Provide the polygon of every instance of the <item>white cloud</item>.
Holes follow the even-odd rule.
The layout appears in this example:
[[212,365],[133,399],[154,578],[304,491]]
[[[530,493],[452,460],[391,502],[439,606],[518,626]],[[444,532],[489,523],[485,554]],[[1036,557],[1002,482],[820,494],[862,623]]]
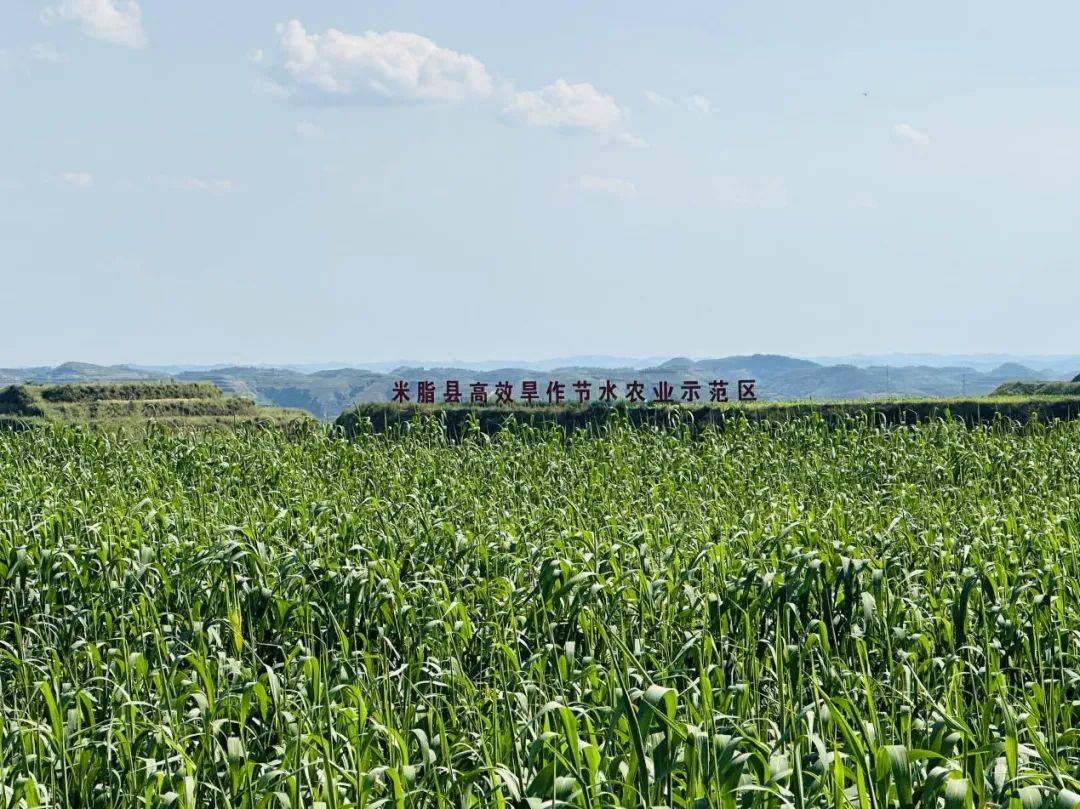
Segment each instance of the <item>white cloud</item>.
[[285,74],[296,84],[329,96],[400,102],[458,102],[490,96],[493,84],[484,65],[475,57],[441,47],[419,34],[393,31],[382,33],[368,31],[361,35],[350,34],[332,28],[321,34],[309,34],[297,19],[277,26]]
[[210,179],[188,178],[181,183],[181,187],[185,190],[203,192],[215,194],[224,194],[231,193],[234,189],[232,182],[224,179]]
[[657,107],[670,108],[681,104],[688,111],[703,117],[709,115],[711,111],[711,101],[706,97],[696,93],[684,98],[679,102],[670,97],[661,94],[655,91],[646,89],[643,94],[649,103]]
[[65,182],[77,188],[88,188],[92,186],[94,181],[93,174],[86,172],[66,172],[61,174],[61,179]]
[[615,135],[614,140],[617,144],[631,148],[644,149],[649,147],[649,142],[640,137],[628,132],[622,132]]
[[68,55],[49,43],[43,42],[36,42],[31,45],[29,50],[31,58],[37,61],[58,64],[64,64],[70,62]]
[[637,197],[637,189],[633,182],[620,178],[590,175],[584,175],[579,178],[578,187],[584,193],[610,195],[626,200]]
[[180,179],[166,176],[158,176],[150,179],[150,183],[166,189],[206,193],[214,195],[225,195],[236,190],[234,185],[230,180],[217,178],[184,178]]
[[790,190],[785,186],[775,181],[759,186],[748,186],[738,182],[727,185],[723,190],[728,201],[736,207],[746,209],[788,208],[792,206],[792,196]]
[[303,120],[298,123],[296,127],[296,133],[300,136],[307,139],[319,139],[325,134],[321,127],[307,120]]
[[63,0],[57,4],[45,8],[41,15],[42,22],[49,24],[58,21],[79,23],[84,33],[94,38],[134,48],[144,48],[147,44],[147,38],[142,26],[142,12],[137,0]]
[[260,76],[255,79],[252,85],[252,93],[258,97],[276,100],[283,100],[292,97],[293,93],[291,90],[276,82],[270,79]]
[[298,19],[277,25],[278,43],[274,53],[252,50],[247,58],[264,69],[251,88],[256,95],[274,99],[292,99],[298,102],[351,100],[378,104],[420,102],[443,103],[485,102],[490,110],[500,105],[504,116],[524,126],[609,133],[622,145],[640,148],[648,146],[642,138],[620,131],[628,113],[611,97],[587,82],[572,84],[562,78],[537,90],[515,91],[509,81],[496,78],[477,57],[440,46],[420,34],[396,31],[353,34],[330,28],[321,34],[309,33]]
[[513,93],[504,111],[512,119],[526,126],[550,127],[567,130],[611,131],[621,125],[626,116],[625,111],[619,107],[612,96],[606,95],[589,83],[571,84],[562,79],[537,91],[526,91]]
[[698,94],[693,94],[685,99],[684,102],[688,110],[696,114],[704,116],[709,114],[711,110],[711,103],[708,98]]
[[901,123],[894,126],[892,131],[894,136],[911,144],[922,147],[928,146],[931,142],[931,138],[925,133],[918,130],[906,123]]
[[675,102],[671,99],[656,92],[648,89],[644,91],[645,98],[653,105],[662,107],[673,106]]
[[877,210],[879,207],[878,201],[870,197],[863,196],[856,199],[855,201],[855,205],[860,208],[870,210]]
[[49,43],[35,42],[25,49],[21,48],[17,51],[5,49],[0,49],[0,74],[8,72],[17,73],[29,78],[32,74],[30,59],[37,62],[57,64],[63,64],[70,61],[68,55]]

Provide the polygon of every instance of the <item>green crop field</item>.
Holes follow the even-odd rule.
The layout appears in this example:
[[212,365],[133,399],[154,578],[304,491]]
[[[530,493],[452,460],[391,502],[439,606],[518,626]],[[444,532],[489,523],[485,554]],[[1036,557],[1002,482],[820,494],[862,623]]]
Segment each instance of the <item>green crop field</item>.
[[1075,807],[1080,796],[1080,422],[963,424],[939,420],[898,428],[801,418],[670,429],[610,422],[577,432],[550,425],[448,436],[432,422],[345,437],[320,427],[176,433],[151,425],[138,435],[54,426],[0,434],[0,805],[35,807],[589,807]]

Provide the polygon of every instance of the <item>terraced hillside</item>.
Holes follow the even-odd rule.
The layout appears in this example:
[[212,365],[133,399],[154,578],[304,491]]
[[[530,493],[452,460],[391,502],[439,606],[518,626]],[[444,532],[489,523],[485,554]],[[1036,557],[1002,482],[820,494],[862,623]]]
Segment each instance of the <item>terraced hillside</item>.
[[0,426],[16,429],[51,423],[134,425],[150,421],[178,426],[238,425],[252,423],[278,423],[309,418],[303,411],[258,406],[249,399],[224,395],[220,389],[208,382],[153,381],[149,382],[120,382],[96,384],[16,385],[0,389]]

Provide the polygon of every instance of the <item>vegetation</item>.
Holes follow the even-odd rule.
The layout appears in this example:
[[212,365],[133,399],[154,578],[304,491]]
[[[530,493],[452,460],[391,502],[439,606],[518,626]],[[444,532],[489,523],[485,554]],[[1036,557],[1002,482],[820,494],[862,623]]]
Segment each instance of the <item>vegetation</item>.
[[39,392],[42,399],[48,402],[81,402],[111,400],[145,400],[176,399],[203,400],[221,398],[221,391],[210,383],[156,382],[127,382],[84,384],[64,384],[41,387]]
[[124,365],[104,366],[79,362],[68,362],[55,367],[41,366],[18,368],[0,368],[0,385],[28,383],[83,383],[107,381],[136,380],[150,380],[160,378],[161,374]]
[[141,425],[150,420],[177,426],[235,425],[258,422],[282,423],[308,417],[303,412],[259,407],[249,400],[224,396],[214,384],[167,381],[47,385],[19,385],[0,389],[0,426],[19,429],[53,423],[100,425]]
[[414,392],[419,379],[434,381],[440,392],[447,380],[458,380],[466,393],[470,382],[484,382],[491,391],[498,382],[509,381],[519,393],[524,380],[536,381],[542,392],[551,379],[570,384],[581,379],[592,383],[595,390],[608,379],[617,383],[621,392],[632,379],[644,382],[648,391],[663,380],[677,388],[683,379],[697,379],[706,387],[712,379],[725,379],[733,385],[740,378],[756,378],[760,395],[771,400],[854,400],[898,396],[903,398],[984,396],[1006,381],[1063,377],[1062,364],[1072,358],[1058,358],[1059,365],[1039,371],[1012,362],[981,370],[965,367],[827,365],[780,355],[747,355],[698,360],[676,358],[643,368],[578,366],[530,370],[519,367],[480,370],[445,367],[402,367],[380,371],[344,368],[307,372],[289,368],[236,367],[190,370],[178,368],[147,369],[124,366],[99,366],[71,362],[55,368],[0,369],[0,384],[28,382],[51,384],[147,379],[211,382],[227,394],[248,398],[262,405],[303,409],[320,419],[331,420],[357,402],[390,402],[396,380],[409,381]]
[[1053,396],[1068,397],[1080,397],[1080,379],[1075,379],[1070,382],[1055,381],[1047,382],[1012,382],[1001,385],[995,390],[994,395],[1031,396],[1038,396],[1049,397]]
[[1009,396],[992,398],[946,399],[904,399],[865,401],[803,402],[755,402],[683,405],[567,404],[555,406],[424,406],[381,403],[361,403],[341,414],[335,423],[349,435],[372,429],[382,431],[399,427],[417,419],[432,418],[444,425],[451,435],[461,435],[476,426],[485,433],[495,433],[510,421],[533,425],[554,424],[568,429],[602,425],[614,418],[623,418],[636,425],[667,426],[684,424],[696,430],[712,425],[722,425],[734,418],[744,417],[756,421],[782,421],[815,416],[832,423],[856,418],[871,424],[908,424],[937,419],[956,419],[970,425],[1004,419],[1015,421],[1070,419],[1080,416],[1080,394],[1072,396]]
[[959,367],[858,367],[851,365],[827,365],[779,355],[750,355],[701,360],[675,358],[655,366],[640,368],[571,367],[537,371],[512,367],[479,371],[448,367],[421,368],[403,367],[384,373],[347,369],[303,373],[291,370],[256,368],[224,368],[209,372],[198,371],[181,374],[186,379],[210,379],[226,391],[271,404],[303,408],[322,419],[333,419],[346,408],[359,402],[388,402],[392,398],[394,381],[408,380],[414,392],[419,379],[434,381],[440,392],[447,380],[457,379],[467,393],[469,382],[486,382],[491,390],[497,382],[508,381],[520,392],[522,380],[536,380],[542,392],[551,379],[569,383],[584,379],[597,388],[609,379],[618,383],[621,392],[630,380],[642,380],[649,390],[663,380],[677,387],[683,379],[697,379],[706,386],[711,379],[726,379],[733,384],[739,378],[757,378],[761,395],[773,400],[808,399],[827,400],[877,398],[898,395],[905,397],[984,396],[1007,380],[1040,378],[1041,372],[1012,363],[984,371]]
[[950,420],[886,429],[858,420],[801,417],[782,422],[730,420],[723,430],[654,429],[613,420],[584,431],[518,426],[489,436],[474,428],[453,439],[429,419],[379,434],[360,428],[350,441],[315,428],[174,433],[152,426],[143,436],[57,427],[0,435],[0,789],[6,806],[155,807],[799,807],[1080,806],[1080,422],[996,422],[973,430]]
[[[185,372],[180,375],[183,379],[208,380],[227,393],[250,398],[263,404],[302,409],[321,419],[333,419],[346,408],[367,396],[382,395],[370,390],[373,384],[380,383],[379,389],[390,389],[389,377],[368,371],[353,369],[330,370],[307,373],[285,369],[231,367],[208,372]],[[387,392],[384,398],[390,399]]]

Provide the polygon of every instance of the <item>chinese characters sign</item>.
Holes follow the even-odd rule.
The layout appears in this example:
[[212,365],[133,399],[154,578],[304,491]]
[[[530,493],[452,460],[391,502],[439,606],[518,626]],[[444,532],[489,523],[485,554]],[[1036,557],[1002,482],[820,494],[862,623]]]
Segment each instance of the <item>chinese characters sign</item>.
[[[459,380],[447,380],[440,387],[432,380],[420,380],[413,384],[403,379],[393,384],[392,401],[396,403],[447,404],[495,405],[585,403],[596,401],[607,403],[623,400],[632,404],[649,403],[668,404],[701,402],[724,403],[732,400],[729,396],[730,383],[725,380],[713,380],[703,384],[697,380],[684,380],[678,385],[662,380],[651,386],[637,380],[621,383],[606,380],[603,384],[581,379],[569,384],[555,380],[548,381],[542,388],[536,380],[522,380],[518,389],[510,380],[493,383],[473,382],[463,387]],[[731,395],[738,401],[756,401],[756,379],[738,379]]]

